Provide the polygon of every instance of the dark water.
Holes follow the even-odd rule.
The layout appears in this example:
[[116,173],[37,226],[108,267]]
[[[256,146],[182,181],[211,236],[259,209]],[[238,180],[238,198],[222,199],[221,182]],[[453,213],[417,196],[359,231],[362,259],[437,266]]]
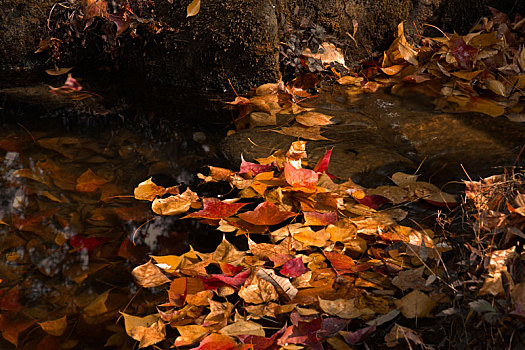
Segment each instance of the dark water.
[[[162,102],[144,99],[137,101],[127,95],[126,107],[113,108],[112,104],[124,103],[116,99],[102,103],[90,100],[74,104],[49,98],[46,86],[37,84],[4,94],[0,135],[0,280],[0,349],[15,348],[14,343],[25,349],[96,349],[108,344],[113,348],[132,349],[135,342],[125,334],[122,320],[118,320],[120,311],[135,315],[156,313],[155,305],[165,300],[164,290],[140,290],[130,276],[132,268],[147,261],[148,255],[183,254],[191,243],[195,248],[205,250],[215,246],[221,238],[196,221],[154,216],[148,203],[133,199],[133,189],[139,183],[150,177],[162,185],[196,186],[196,172],[204,170],[203,165],[220,162],[215,155],[217,140],[226,131],[225,124],[187,122],[192,118],[176,117],[166,105],[157,105],[155,113],[151,106]],[[197,113],[194,103],[187,99],[185,107],[194,109],[184,114]],[[86,113],[84,109],[99,110],[107,113]],[[58,320],[41,326],[39,322]],[[45,325],[53,329],[44,332]]]

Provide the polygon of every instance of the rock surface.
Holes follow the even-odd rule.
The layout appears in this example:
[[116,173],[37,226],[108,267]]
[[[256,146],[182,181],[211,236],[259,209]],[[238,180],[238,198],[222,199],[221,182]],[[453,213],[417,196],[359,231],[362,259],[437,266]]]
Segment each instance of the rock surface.
[[[312,104],[316,111],[333,117],[338,123],[324,128],[323,135],[331,141],[307,141],[308,162],[314,165],[327,149],[334,148],[328,172],[342,178],[348,178],[367,187],[389,182],[388,176],[398,171],[412,172],[419,168],[419,173],[439,185],[469,176],[475,179],[500,171],[497,167],[512,166],[516,161],[521,149],[525,143],[525,124],[509,122],[505,117],[495,118],[474,113],[452,114],[435,112],[429,103],[422,103],[420,97],[406,97],[400,98],[384,93],[375,93],[358,96],[350,94],[345,87],[335,86],[323,92]],[[267,127],[237,132],[225,139],[221,148],[232,162],[239,163],[241,152],[246,160],[267,156],[275,149],[287,150],[296,138],[279,134]]]
[[[0,69],[4,86],[13,83],[13,72],[19,77],[20,73],[52,67],[53,63],[74,65],[110,63],[146,76],[153,81],[163,82],[173,86],[204,90],[224,91],[230,89],[228,78],[238,90],[245,90],[256,85],[278,79],[280,74],[278,57],[280,42],[301,31],[310,30],[307,24],[319,25],[341,45],[350,61],[360,59],[374,52],[381,52],[393,38],[398,23],[407,19],[409,33],[414,33],[413,22],[422,30],[429,30],[423,23],[430,23],[451,31],[465,32],[481,16],[487,14],[487,5],[491,4],[506,12],[525,12],[524,2],[485,0],[428,0],[415,2],[410,0],[347,1],[343,0],[211,0],[203,1],[199,15],[187,19],[185,10],[190,0],[155,0],[155,15],[157,20],[172,28],[155,35],[139,35],[141,39],[119,38],[122,48],[111,50],[93,34],[87,34],[89,40],[84,40],[86,30],[81,23],[69,34],[67,28],[61,28],[63,35],[70,35],[75,40],[63,40],[61,49],[67,51],[59,61],[53,62],[46,53],[35,54],[39,41],[57,34],[49,30],[48,21],[60,11],[67,11],[54,0],[42,0],[37,2],[18,0],[2,0],[0,6]],[[354,31],[354,19],[358,24],[356,38],[361,46],[357,47],[345,34]],[[132,0],[131,6],[144,7],[142,0]],[[113,26],[109,21],[105,26]]]

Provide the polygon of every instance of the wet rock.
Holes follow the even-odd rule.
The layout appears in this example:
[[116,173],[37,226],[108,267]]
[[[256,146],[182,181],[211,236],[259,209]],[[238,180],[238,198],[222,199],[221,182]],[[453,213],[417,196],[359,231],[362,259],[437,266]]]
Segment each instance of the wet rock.
[[[412,172],[419,168],[418,172],[438,185],[471,177],[475,179],[492,174],[499,167],[525,164],[524,160],[516,161],[521,149],[525,143],[525,125],[511,122],[504,117],[494,118],[475,113],[452,114],[436,112],[430,103],[422,103],[418,96],[399,98],[383,92],[358,96],[349,94],[344,87],[323,92],[313,104],[315,111],[329,115],[340,123],[326,127],[323,135],[333,141],[308,141],[307,148],[309,155],[308,162],[313,165],[323,154],[325,150],[334,147],[329,168],[330,173],[343,178],[351,177],[354,181],[368,187],[388,183],[388,176],[397,171]],[[239,164],[241,152],[247,160],[267,156],[276,149],[286,150],[296,138],[269,131],[268,127],[238,132],[224,139],[222,147],[228,158]]]

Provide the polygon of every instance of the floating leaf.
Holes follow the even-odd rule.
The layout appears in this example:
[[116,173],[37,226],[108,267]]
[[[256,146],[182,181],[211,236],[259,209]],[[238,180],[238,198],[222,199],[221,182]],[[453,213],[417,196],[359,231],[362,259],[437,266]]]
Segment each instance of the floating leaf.
[[248,203],[230,203],[219,200],[215,198],[203,198],[203,209],[199,211],[187,215],[183,218],[199,218],[210,219],[214,220],[225,219],[235,214],[241,208]]
[[67,328],[67,318],[68,317],[64,316],[63,317],[53,320],[46,321],[38,323],[43,330],[50,335],[58,337],[62,336]]
[[157,198],[153,200],[152,205],[152,209],[156,214],[161,215],[178,215],[188,211],[190,208],[192,203],[196,202],[199,199],[196,193],[195,193],[188,188],[184,193],[168,197],[164,199],[162,198]]
[[247,173],[252,175],[250,176],[255,176],[261,173],[271,171],[272,167],[271,165],[263,165],[249,162],[245,161],[242,155],[241,156],[241,164],[239,172],[239,174]]
[[157,266],[153,264],[151,260],[146,263],[142,265],[135,267],[132,272],[133,277],[134,277],[139,285],[145,288],[150,288],[159,286],[164,284],[170,282],[170,279],[165,276]]

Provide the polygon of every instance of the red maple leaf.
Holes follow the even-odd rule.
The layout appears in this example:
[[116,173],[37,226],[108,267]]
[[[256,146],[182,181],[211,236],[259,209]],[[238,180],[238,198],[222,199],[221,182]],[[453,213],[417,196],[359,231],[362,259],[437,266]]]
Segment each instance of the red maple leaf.
[[309,270],[305,267],[301,257],[299,257],[286,261],[288,262],[284,263],[283,267],[280,272],[283,275],[289,277],[298,277],[302,275],[308,271]]
[[184,218],[199,218],[210,219],[215,220],[224,219],[231,216],[237,212],[237,211],[248,203],[229,203],[221,201],[215,198],[203,198],[203,209],[185,216]]
[[307,169],[298,169],[289,163],[285,163],[284,171],[285,175],[286,182],[293,187],[302,187],[312,189],[316,187],[318,179],[318,175],[315,171]]
[[331,178],[337,178],[337,177],[327,172],[333,148],[329,150],[326,150],[324,156],[321,158],[319,160],[315,166],[313,170],[318,173],[325,173]]
[[287,219],[291,217],[296,215],[296,213],[284,211],[280,211],[278,207],[274,204],[270,202],[266,201],[257,206],[255,210],[243,213],[238,215],[238,217],[247,222],[256,225],[264,225],[269,226],[278,224]]
[[461,37],[454,42],[453,47],[453,54],[458,62],[460,68],[469,70],[472,69],[472,63],[474,58],[478,51],[476,48],[465,43],[465,42]]
[[385,197],[378,195],[366,195],[366,196],[360,199],[356,199],[359,203],[367,206],[375,210],[376,210],[383,205],[390,202],[390,200]]
[[251,176],[255,176],[261,173],[270,171],[273,167],[270,165],[263,165],[249,162],[245,161],[242,155],[241,156],[241,160],[242,160],[239,172],[239,174],[248,173],[252,174],[251,175]]
[[249,269],[245,271],[241,272],[234,276],[235,277],[228,276],[225,274],[212,274],[208,276],[199,276],[204,284],[204,288],[210,290],[216,290],[221,286],[225,285],[229,285],[235,288],[240,288],[249,276],[251,272]]

